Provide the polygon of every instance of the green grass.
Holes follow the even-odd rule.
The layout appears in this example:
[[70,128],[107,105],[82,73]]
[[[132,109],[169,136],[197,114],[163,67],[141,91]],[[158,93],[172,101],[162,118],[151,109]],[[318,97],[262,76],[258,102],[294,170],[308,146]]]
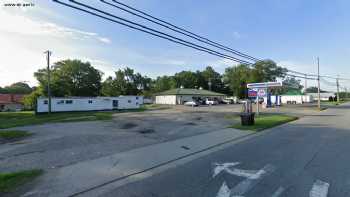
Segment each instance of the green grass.
[[31,111],[17,112],[0,112],[0,129],[4,129],[13,127],[31,125],[48,123],[63,122],[89,121],[104,120],[108,120],[112,119],[112,115],[116,113],[129,112],[138,112],[145,111],[145,108],[139,108],[141,109],[125,110],[112,111],[100,112],[67,112],[59,113],[45,114],[41,114],[35,115],[35,113]]
[[246,130],[259,131],[274,127],[288,122],[295,120],[299,118],[292,116],[284,115],[272,114],[274,115],[268,114],[261,114],[260,116],[256,116],[255,119],[255,124],[251,126],[242,126],[240,122],[231,126],[230,128],[233,128],[242,130]]
[[1,131],[0,132],[0,139],[3,138],[1,139],[8,140],[13,140],[22,138],[27,137],[32,135],[33,134],[26,131],[12,130],[3,130]]
[[337,105],[342,104],[348,102],[344,100],[340,100],[339,103],[336,101],[330,102],[332,101],[321,101],[321,104],[332,105]]
[[24,171],[9,173],[0,173],[0,194],[3,193],[5,193],[13,191],[18,187],[24,184],[29,182],[35,178],[41,175],[44,172],[41,170],[26,170],[28,171]]
[[144,107],[143,108],[147,110],[157,110],[170,109],[171,107],[167,105],[153,104],[146,104],[142,106]]

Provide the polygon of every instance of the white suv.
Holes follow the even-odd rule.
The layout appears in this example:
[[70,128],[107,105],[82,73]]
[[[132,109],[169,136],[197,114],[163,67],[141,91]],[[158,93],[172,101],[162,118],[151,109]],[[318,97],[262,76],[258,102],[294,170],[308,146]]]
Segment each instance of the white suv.
[[207,98],[205,102],[207,106],[208,105],[217,105],[218,103],[218,101],[214,99],[210,98]]

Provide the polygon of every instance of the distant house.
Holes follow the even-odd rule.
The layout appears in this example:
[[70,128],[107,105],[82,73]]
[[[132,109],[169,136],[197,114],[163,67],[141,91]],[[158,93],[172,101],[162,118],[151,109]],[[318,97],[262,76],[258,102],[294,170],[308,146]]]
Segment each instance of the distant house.
[[0,94],[0,111],[19,111],[23,110],[24,106],[23,104],[23,100],[25,95],[19,94]]
[[[135,109],[139,108],[143,103],[143,96],[119,96],[117,97],[55,97],[51,99],[51,112],[59,112],[82,111],[95,111],[107,110],[130,109]],[[48,98],[41,97],[37,99],[37,107],[36,111],[39,113],[44,113],[48,112],[49,107],[49,103]]]
[[222,100],[225,96],[225,94],[223,94],[211,91],[200,89],[192,89],[179,88],[175,89],[172,89],[167,91],[161,92],[155,95],[155,103],[158,104],[176,105],[180,104],[184,104],[185,102],[194,100],[199,99],[211,98],[219,100]]

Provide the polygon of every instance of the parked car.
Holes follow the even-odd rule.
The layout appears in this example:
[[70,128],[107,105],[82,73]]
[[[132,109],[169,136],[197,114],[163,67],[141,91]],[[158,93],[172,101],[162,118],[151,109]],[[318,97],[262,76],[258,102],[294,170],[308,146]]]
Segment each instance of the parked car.
[[206,101],[206,105],[215,105],[219,104],[217,100],[211,98],[207,98]]
[[187,101],[183,103],[185,104],[183,105],[188,106],[199,106],[199,103],[195,101]]
[[223,99],[222,102],[224,104],[234,104],[234,100],[232,99]]

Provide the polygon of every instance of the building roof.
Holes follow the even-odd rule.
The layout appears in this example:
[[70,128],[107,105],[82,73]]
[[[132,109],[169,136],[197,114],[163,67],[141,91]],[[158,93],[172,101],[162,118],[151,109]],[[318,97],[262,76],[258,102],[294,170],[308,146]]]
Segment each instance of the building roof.
[[161,92],[155,95],[189,95],[206,96],[225,96],[225,94],[223,94],[211,91],[200,89],[191,89],[175,88],[177,89],[172,89],[162,92]]
[[23,103],[23,101],[24,95],[20,94],[0,94],[0,104],[8,104],[19,103]]

